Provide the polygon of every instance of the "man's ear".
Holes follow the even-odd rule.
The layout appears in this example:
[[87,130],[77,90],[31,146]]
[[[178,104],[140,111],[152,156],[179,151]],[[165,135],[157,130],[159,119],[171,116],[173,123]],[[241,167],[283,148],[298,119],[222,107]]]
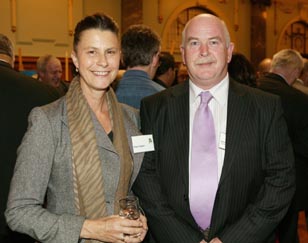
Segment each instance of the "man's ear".
[[38,79],[41,80],[42,80],[43,77],[44,79],[45,73],[41,71],[36,72],[38,73]]
[[183,46],[181,44],[180,48],[182,60],[183,64],[186,65],[185,60],[185,50]]
[[152,59],[152,63],[154,67],[158,67],[160,63],[160,53],[159,52],[155,54]]

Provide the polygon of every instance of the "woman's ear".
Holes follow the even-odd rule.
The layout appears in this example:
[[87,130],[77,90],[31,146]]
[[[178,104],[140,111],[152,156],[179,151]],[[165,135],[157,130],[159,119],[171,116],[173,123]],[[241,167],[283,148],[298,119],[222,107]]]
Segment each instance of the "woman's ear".
[[71,56],[73,62],[75,66],[75,67],[79,69],[79,65],[77,56],[75,52],[76,51],[72,51]]

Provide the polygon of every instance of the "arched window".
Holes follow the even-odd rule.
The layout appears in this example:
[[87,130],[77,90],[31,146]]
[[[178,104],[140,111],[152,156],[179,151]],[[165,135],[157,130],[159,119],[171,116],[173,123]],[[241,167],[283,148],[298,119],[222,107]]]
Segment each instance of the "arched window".
[[179,52],[179,48],[181,44],[182,30],[183,32],[184,27],[188,20],[197,15],[203,13],[210,13],[216,15],[213,11],[210,10],[205,7],[197,6],[199,7],[192,7],[185,9],[178,14],[172,21],[169,28],[164,31],[166,31],[165,35],[166,35],[165,41],[165,45],[163,49],[170,52],[174,54],[178,54]]
[[300,52],[304,57],[308,57],[308,24],[304,21],[296,21],[289,25],[285,31],[284,32],[279,44],[279,49],[287,48],[291,48],[296,50]]

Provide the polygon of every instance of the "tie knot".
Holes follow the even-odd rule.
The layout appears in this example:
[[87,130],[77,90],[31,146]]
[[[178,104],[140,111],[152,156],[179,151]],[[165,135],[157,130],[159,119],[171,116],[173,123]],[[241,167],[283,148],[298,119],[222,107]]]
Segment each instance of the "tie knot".
[[209,91],[204,91],[206,92],[201,92],[200,95],[201,99],[201,103],[203,103],[208,104],[208,103],[211,99],[213,97]]

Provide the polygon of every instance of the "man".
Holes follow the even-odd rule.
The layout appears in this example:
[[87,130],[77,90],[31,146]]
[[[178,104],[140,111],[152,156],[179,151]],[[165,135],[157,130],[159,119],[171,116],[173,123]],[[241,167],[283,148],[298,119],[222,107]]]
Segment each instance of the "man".
[[[181,49],[183,62],[187,65],[190,81],[170,88],[160,93],[144,99],[141,104],[142,132],[153,136],[155,151],[145,153],[142,167],[133,188],[147,216],[150,233],[156,242],[163,243],[175,242],[180,243],[236,243],[269,242],[274,239],[273,231],[285,214],[295,190],[294,159],[280,102],[278,97],[238,83],[228,77],[227,67],[232,55],[233,48],[226,25],[218,18],[209,14],[201,14],[191,19],[184,29]],[[211,98],[208,106],[204,96]],[[196,126],[200,121],[202,126]],[[195,141],[201,136],[201,141]]]
[[153,81],[154,76],[159,65],[160,44],[160,40],[157,34],[150,28],[144,25],[132,25],[122,36],[121,42],[122,50],[122,60],[127,69],[117,86],[116,90],[116,94],[119,101],[127,104],[138,109],[140,106],[140,102],[142,98],[153,94],[163,90],[165,88]]
[[175,80],[175,60],[173,56],[168,52],[162,52],[159,59],[160,63],[155,75],[154,81],[164,87],[167,88],[172,86]]
[[303,60],[301,56],[297,51],[290,49],[283,49],[275,54],[273,57],[272,65],[269,73],[259,80],[259,88],[280,96],[288,128],[289,134],[293,147],[295,157],[296,177],[296,191],[294,199],[288,212],[278,227],[278,237],[280,243],[294,243],[298,242],[297,227],[298,223],[298,211],[308,209],[308,124],[308,96],[291,86],[300,75],[303,65]]
[[301,73],[300,77],[297,80],[296,78],[295,82],[291,85],[295,88],[299,90],[307,95],[308,95],[308,61],[306,58],[304,61],[304,66]]
[[46,55],[39,58],[38,58],[37,62],[37,66],[38,80],[43,82],[56,88],[61,96],[65,95],[68,89],[69,85],[69,83],[62,80],[62,67],[61,63],[59,59],[52,55]]
[[27,128],[27,118],[30,111],[33,107],[42,105],[51,102],[59,97],[57,93],[53,88],[38,82],[34,79],[23,75],[13,69],[14,63],[14,54],[12,42],[4,35],[0,33],[0,80],[1,84],[0,95],[0,105],[1,103],[0,116],[1,131],[0,142],[0,183],[1,187],[0,192],[0,209],[1,213],[0,218],[0,243],[34,242],[34,241],[23,235],[11,232],[5,221],[4,215],[10,182],[13,172],[16,159],[16,151]]
[[267,73],[268,73],[271,67],[271,65],[272,59],[270,58],[264,58],[263,61],[262,59],[258,65],[257,71],[257,75],[259,78],[266,74]]

